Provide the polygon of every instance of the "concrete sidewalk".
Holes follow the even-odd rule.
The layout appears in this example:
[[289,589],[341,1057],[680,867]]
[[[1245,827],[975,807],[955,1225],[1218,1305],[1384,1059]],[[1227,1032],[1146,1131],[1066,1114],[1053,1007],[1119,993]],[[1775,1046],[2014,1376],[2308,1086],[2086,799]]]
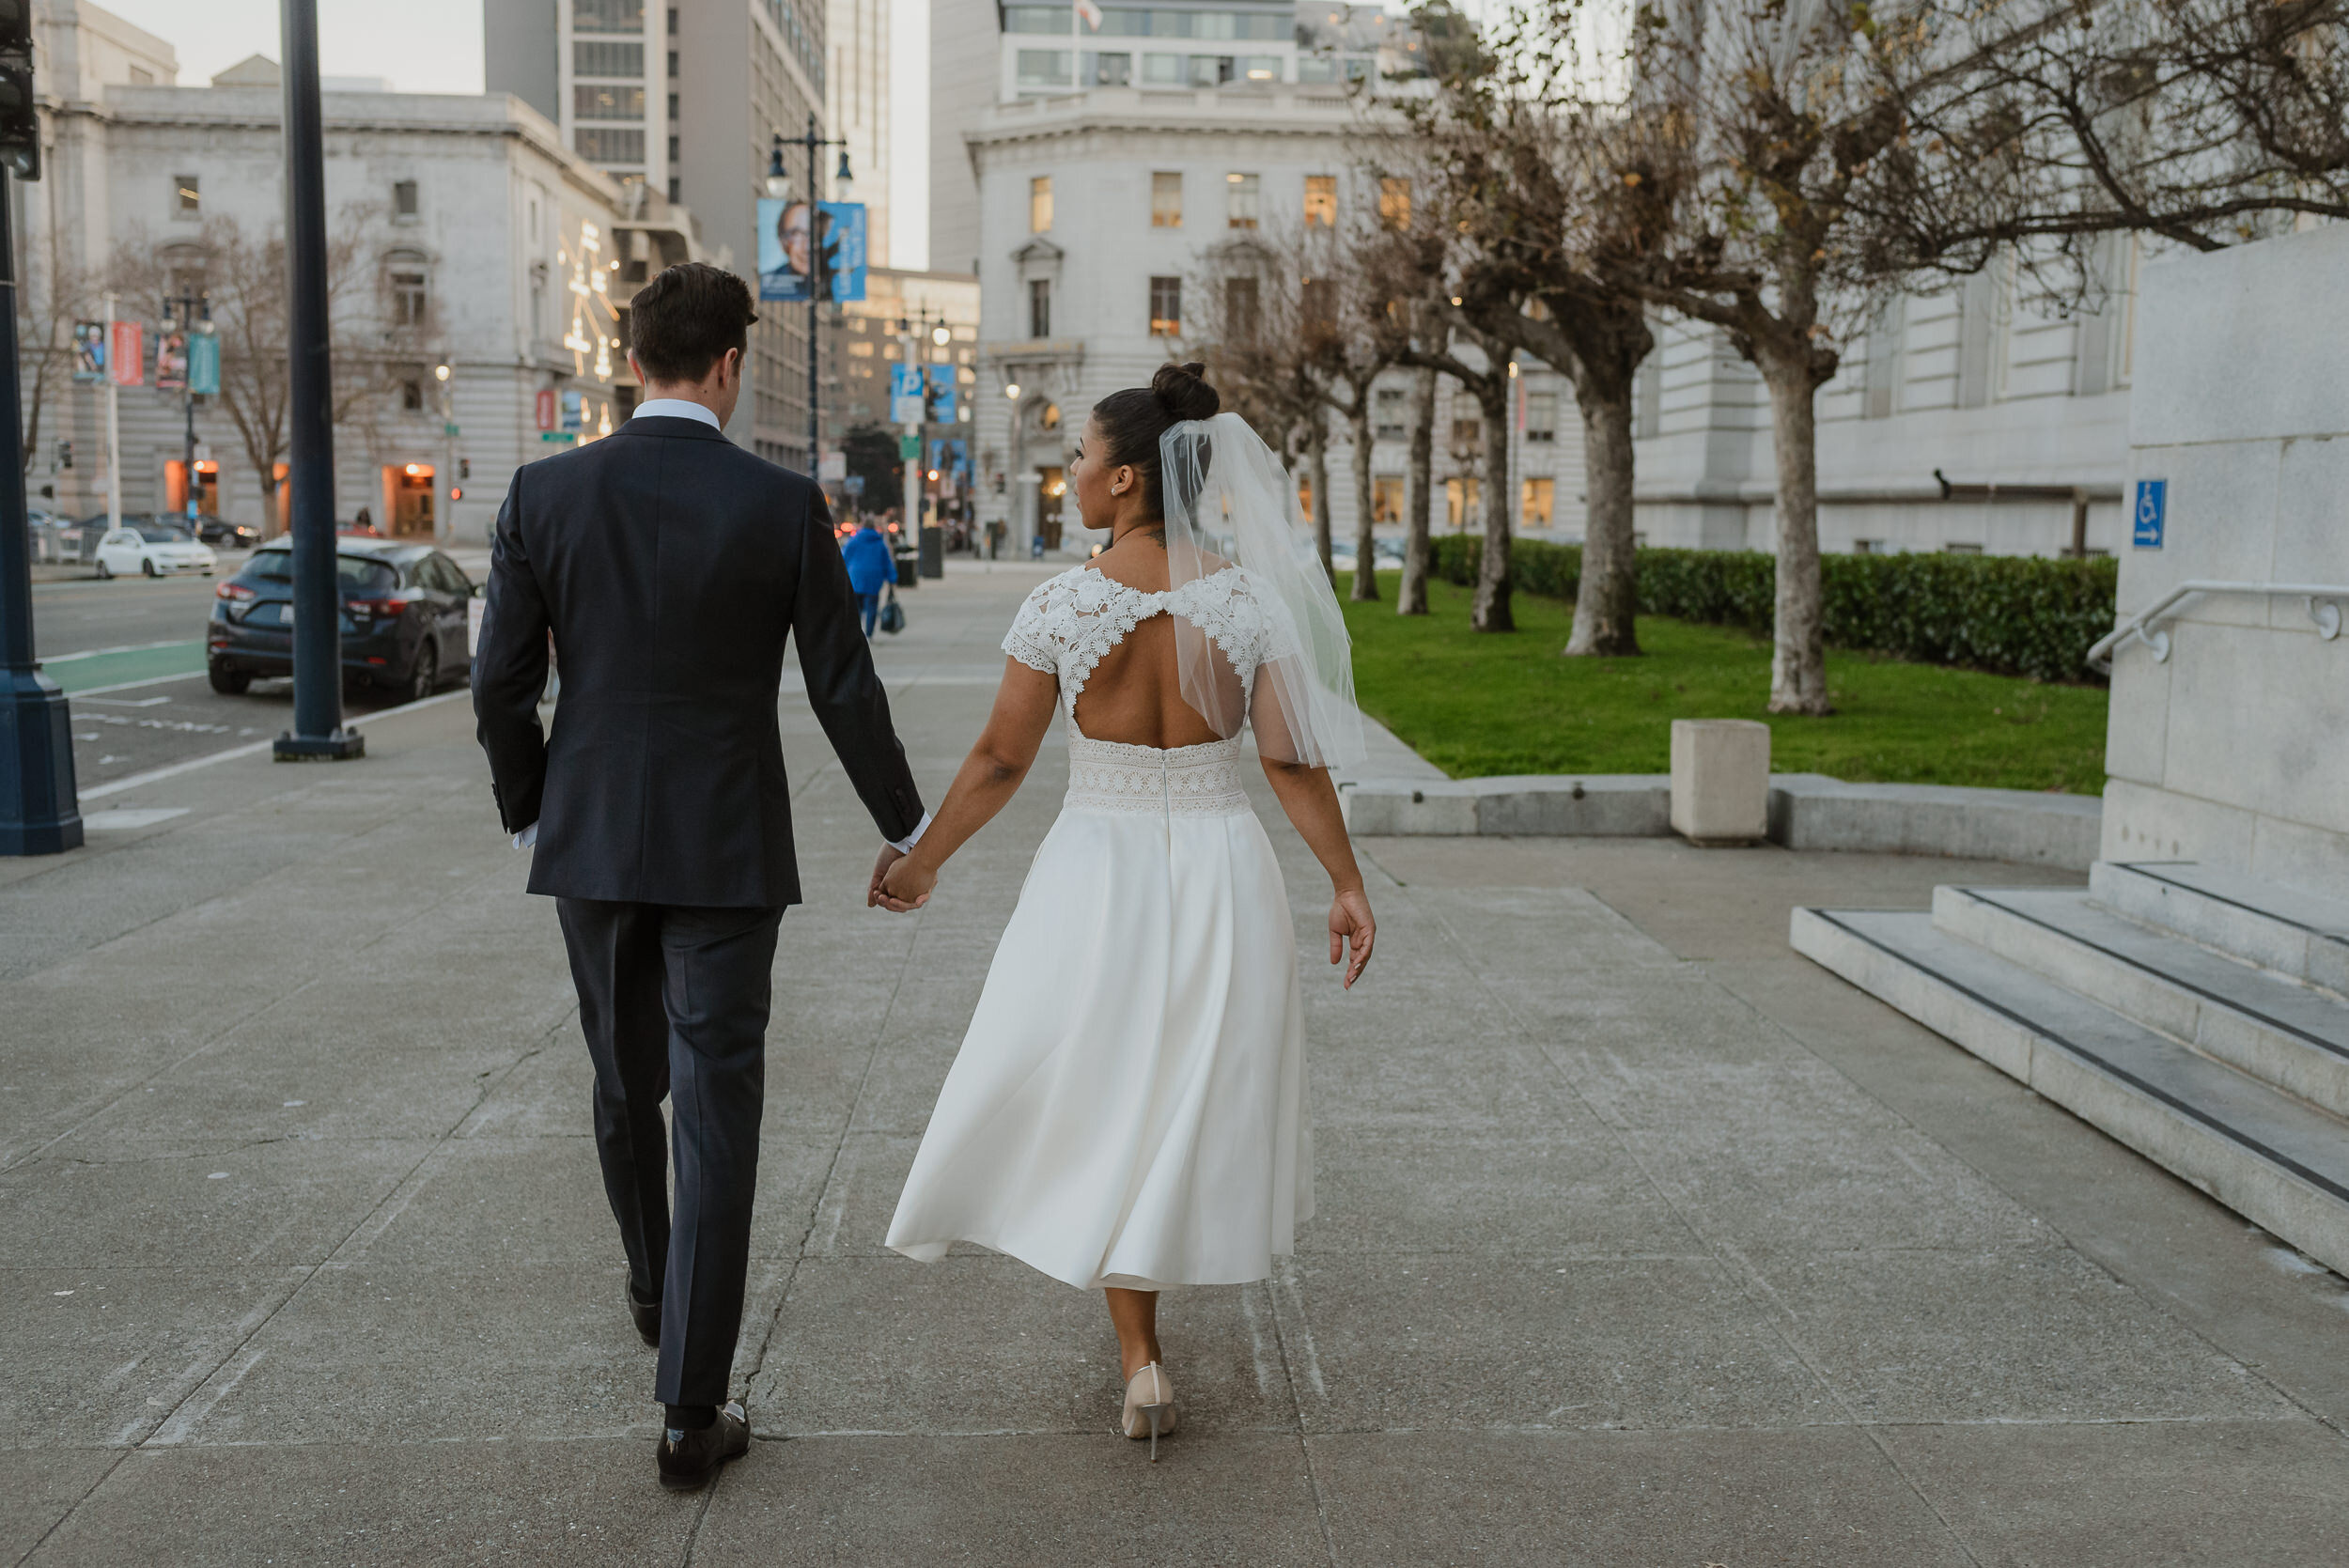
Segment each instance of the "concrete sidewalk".
[[[1389,1563],[2198,1565],[2332,1561],[2349,1555],[2349,1292],[2329,1276],[2033,1095],[1787,951],[1791,905],[1921,907],[1934,882],[2068,879],[1944,860],[1687,848],[1666,841],[1366,840],[1381,953],[1354,996],[1309,965],[1318,1209],[1294,1262],[1268,1285],[1170,1294],[1162,1316],[1186,1421],[1156,1467],[1112,1432],[1116,1351],[1098,1301],[991,1255],[916,1266],[879,1246],[896,1190],[1062,782],[1060,747],[913,919],[862,908],[874,833],[795,695],[785,706],[808,903],[783,924],[752,1299],[737,1370],[762,1440],[707,1494],[672,1498],[652,1483],[652,1363],[620,1307],[623,1269],[587,1135],[588,1073],[552,906],[521,893],[460,698],[374,720],[364,763],[294,768],[250,757],[176,775],[105,803],[186,813],[52,861],[0,862],[0,1562]],[[925,790],[938,796],[985,715],[1010,613],[1039,570],[962,571],[905,597],[911,628],[878,649]],[[1261,792],[1309,956],[1321,943],[1321,876]]]

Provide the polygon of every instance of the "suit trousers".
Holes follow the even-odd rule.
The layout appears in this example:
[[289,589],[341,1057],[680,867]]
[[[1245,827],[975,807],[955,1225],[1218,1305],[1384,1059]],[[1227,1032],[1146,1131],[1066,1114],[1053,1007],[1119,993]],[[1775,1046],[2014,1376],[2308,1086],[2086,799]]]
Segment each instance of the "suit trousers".
[[[596,1077],[593,1122],[604,1182],[627,1257],[630,1290],[643,1301],[658,1293],[662,1305],[656,1397],[666,1405],[707,1405],[724,1402],[743,1307],[763,1103],[764,1054],[780,908],[699,908],[563,898],[556,900]],[[673,1101],[668,1147],[664,1148],[661,1102]],[[668,1186],[672,1159],[676,1173],[674,1222]]]

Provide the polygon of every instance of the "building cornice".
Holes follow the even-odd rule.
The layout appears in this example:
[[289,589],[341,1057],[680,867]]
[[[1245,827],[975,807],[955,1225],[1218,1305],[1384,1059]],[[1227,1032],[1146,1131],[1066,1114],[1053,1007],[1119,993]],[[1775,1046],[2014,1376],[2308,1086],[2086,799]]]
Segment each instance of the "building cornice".
[[1160,144],[1168,137],[1230,138],[1247,136],[1322,141],[1342,138],[1374,140],[1400,133],[1406,127],[1398,116],[1365,106],[1346,95],[1296,92],[1159,91],[1128,88],[1096,90],[1064,97],[995,105],[962,139],[975,173],[987,154],[1078,139],[1146,138]]

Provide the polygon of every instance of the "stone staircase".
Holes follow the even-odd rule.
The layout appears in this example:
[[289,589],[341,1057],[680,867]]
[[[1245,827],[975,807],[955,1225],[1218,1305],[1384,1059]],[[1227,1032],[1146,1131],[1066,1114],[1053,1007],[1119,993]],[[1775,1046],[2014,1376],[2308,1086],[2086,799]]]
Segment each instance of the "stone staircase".
[[1796,909],[1790,936],[1794,948],[2004,1071],[2336,1270],[2349,1275],[2349,903],[2186,863],[2096,863],[2087,890],[1937,888],[1931,913]]

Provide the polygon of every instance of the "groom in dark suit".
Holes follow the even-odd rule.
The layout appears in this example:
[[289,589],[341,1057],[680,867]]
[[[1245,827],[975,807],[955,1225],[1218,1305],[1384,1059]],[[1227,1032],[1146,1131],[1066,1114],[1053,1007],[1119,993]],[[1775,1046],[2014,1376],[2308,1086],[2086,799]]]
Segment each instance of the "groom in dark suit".
[[[664,1486],[694,1488],[748,1447],[747,1417],[726,1389],[745,1291],[772,966],[782,908],[801,899],[776,706],[786,635],[795,636],[809,703],[885,842],[882,865],[908,850],[927,821],[869,655],[822,492],[810,481],[740,450],[721,433],[740,394],[747,326],[756,319],[747,286],[732,273],[696,262],[666,269],[631,301],[630,359],[649,396],[611,438],[520,469],[501,510],[474,681],[477,724],[505,828],[535,852],[528,890],[555,896],[596,1077],[594,1122],[604,1181],[629,1261],[629,1304],[641,1335],[659,1349],[657,1396],[667,1408],[657,1469]],[[537,706],[548,675],[550,631],[563,678],[551,740],[542,735]],[[661,1100],[672,1100],[677,1210],[672,1223]]]

